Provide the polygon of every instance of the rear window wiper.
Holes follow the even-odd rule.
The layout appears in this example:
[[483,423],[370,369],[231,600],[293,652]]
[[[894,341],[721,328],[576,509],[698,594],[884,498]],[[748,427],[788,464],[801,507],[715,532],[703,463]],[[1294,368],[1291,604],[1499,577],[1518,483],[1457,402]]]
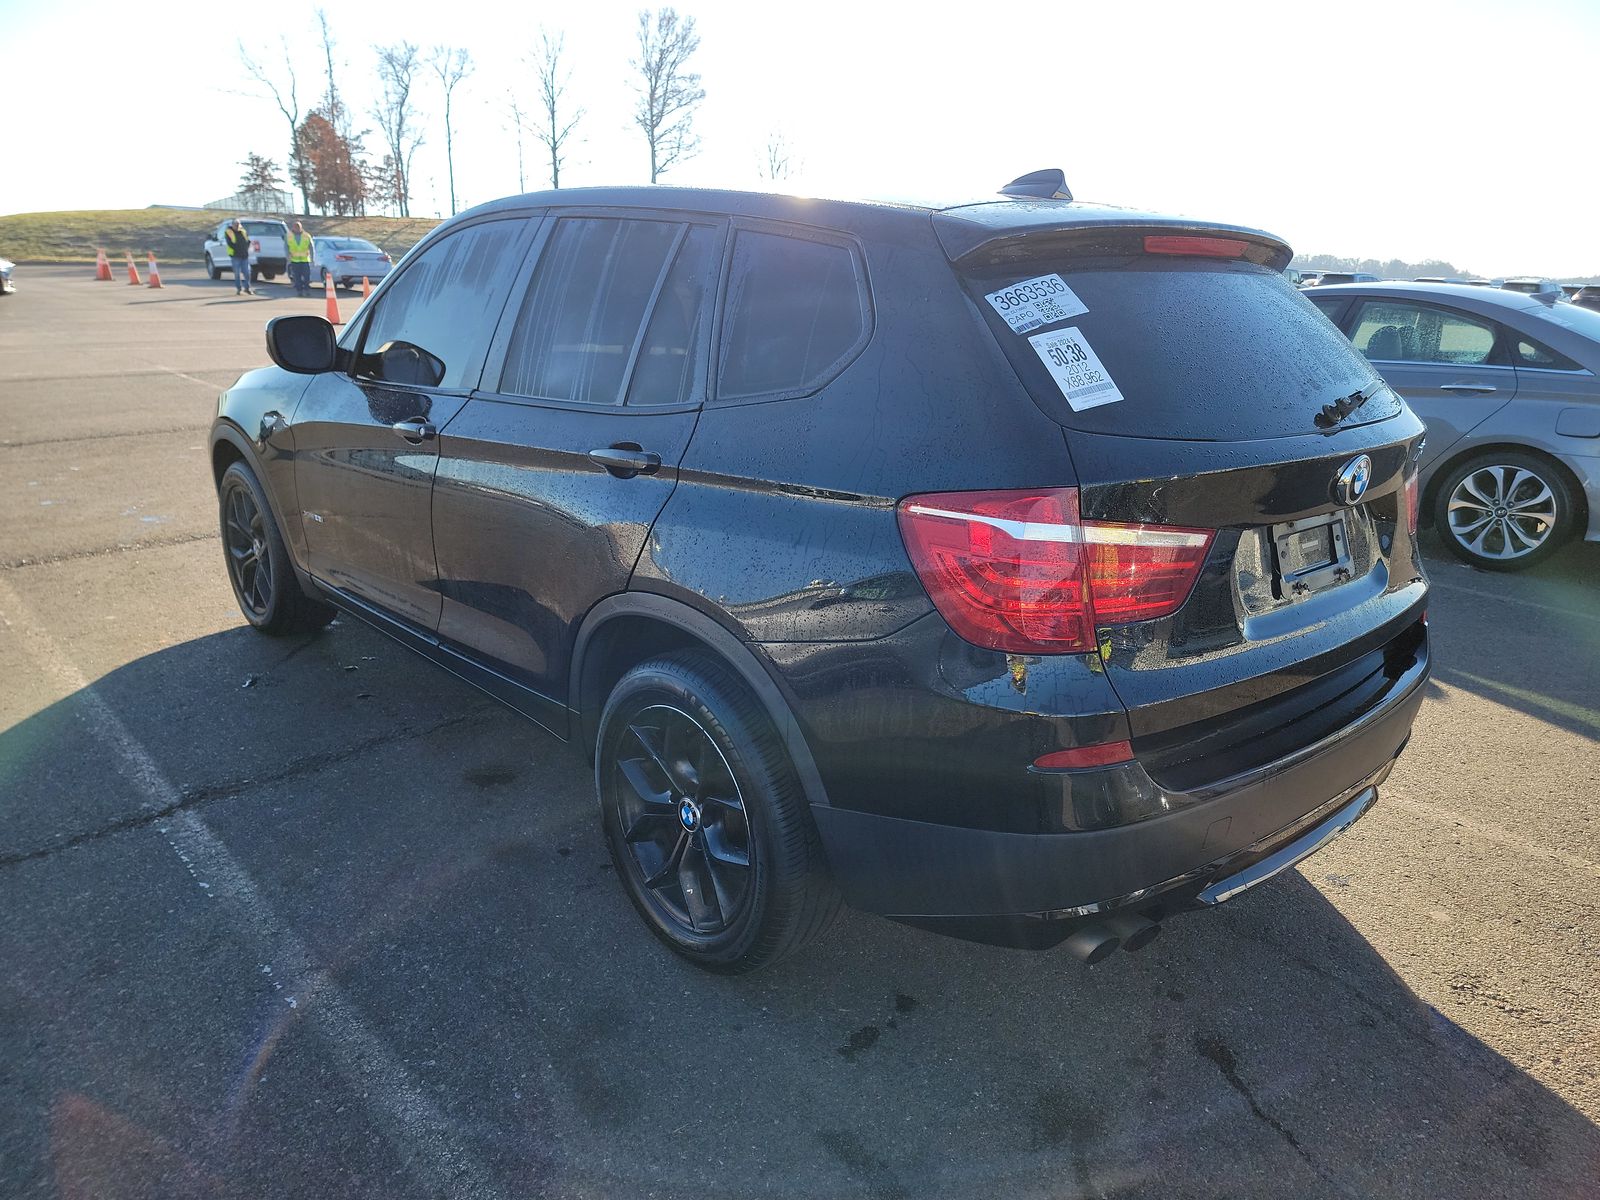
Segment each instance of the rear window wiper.
[[1314,422],[1320,429],[1331,429],[1357,410],[1378,391],[1381,384],[1366,390],[1358,390],[1323,406],[1314,418]]

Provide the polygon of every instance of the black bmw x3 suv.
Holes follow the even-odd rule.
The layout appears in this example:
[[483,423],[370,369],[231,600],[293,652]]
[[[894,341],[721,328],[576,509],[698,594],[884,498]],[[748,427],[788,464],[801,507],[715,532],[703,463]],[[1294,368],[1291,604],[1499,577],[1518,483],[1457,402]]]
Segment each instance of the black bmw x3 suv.
[[273,366],[247,373],[222,397],[211,443],[228,571],[246,619],[270,635],[315,630],[341,609],[367,621],[593,755],[602,831],[631,900],[655,934],[704,968],[745,971],[797,950],[846,904],[961,937],[1037,948],[1065,942],[1085,961],[1147,943],[1167,915],[1220,903],[1311,853],[1366,812],[1408,738],[1429,669],[1423,573],[1415,545],[1421,423],[1283,274],[1291,249],[1265,232],[1072,202],[1057,173],[1039,172],[975,203],[923,207],[667,188],[567,190],[498,200],[444,223],[417,246],[340,333],[319,317],[281,316],[266,329]]

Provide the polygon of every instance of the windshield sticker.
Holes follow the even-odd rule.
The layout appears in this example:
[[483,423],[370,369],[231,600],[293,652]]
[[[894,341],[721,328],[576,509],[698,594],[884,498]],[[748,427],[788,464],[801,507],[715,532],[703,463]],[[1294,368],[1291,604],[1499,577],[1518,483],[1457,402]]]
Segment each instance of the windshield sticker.
[[1028,339],[1073,410],[1080,411],[1123,400],[1123,396],[1079,330],[1071,327],[1033,336]]
[[1022,281],[984,297],[1015,333],[1025,333],[1033,329],[1084,314],[1089,310],[1058,274],[1052,274]]

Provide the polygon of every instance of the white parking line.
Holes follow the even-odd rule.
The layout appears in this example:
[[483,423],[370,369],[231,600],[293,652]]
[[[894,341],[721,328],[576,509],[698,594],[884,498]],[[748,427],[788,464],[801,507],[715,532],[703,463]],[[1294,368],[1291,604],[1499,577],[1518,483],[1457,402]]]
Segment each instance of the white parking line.
[[221,392],[224,388],[216,384],[185,373],[172,368],[158,365],[159,370],[167,373],[199,384],[211,390]]
[[[195,811],[179,809],[157,827],[204,894],[218,902],[217,911],[251,941],[279,983],[285,1011],[269,1042],[292,1020],[305,1019],[324,1037],[341,1074],[363,1101],[387,1139],[428,1190],[443,1196],[499,1197],[486,1167],[474,1157],[453,1122],[434,1105],[387,1044],[364,1025],[358,1012],[273,909],[244,868]],[[147,812],[171,808],[182,795],[90,682],[44,632],[15,591],[0,578],[0,621],[20,640],[22,652],[81,703],[90,722],[122,766]]]

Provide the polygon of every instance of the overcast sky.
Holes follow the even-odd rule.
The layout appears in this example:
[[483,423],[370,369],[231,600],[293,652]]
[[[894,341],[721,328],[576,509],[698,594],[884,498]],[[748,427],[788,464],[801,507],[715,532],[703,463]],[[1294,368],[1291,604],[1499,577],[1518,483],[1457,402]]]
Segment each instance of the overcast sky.
[[[1078,197],[1264,226],[1306,253],[1447,260],[1484,275],[1600,273],[1594,89],[1600,62],[1600,0],[1293,2],[959,4],[687,2],[703,40],[695,62],[707,94],[697,122],[704,150],[663,182],[752,188],[767,136],[781,132],[800,164],[786,190],[890,198],[967,198],[1040,166],[1061,166]],[[238,65],[239,38],[271,66],[281,61],[277,34],[289,36],[304,100],[326,87],[312,4],[0,0],[6,103],[0,212],[202,203],[234,192],[246,152],[286,159],[287,125]],[[565,31],[573,69],[572,98],[587,109],[563,183],[647,183],[647,152],[630,119],[629,67],[638,6],[598,0],[507,6],[413,0],[340,0],[328,4],[341,92],[364,117],[377,91],[372,44],[400,41],[467,46],[478,69],[456,95],[456,177],[460,207],[518,191],[517,149],[504,103],[513,87],[531,104],[534,84],[525,62],[541,24]],[[415,213],[449,213],[437,82],[423,89],[427,141],[414,164]],[[541,147],[530,138],[524,150],[529,190],[547,186]]]

